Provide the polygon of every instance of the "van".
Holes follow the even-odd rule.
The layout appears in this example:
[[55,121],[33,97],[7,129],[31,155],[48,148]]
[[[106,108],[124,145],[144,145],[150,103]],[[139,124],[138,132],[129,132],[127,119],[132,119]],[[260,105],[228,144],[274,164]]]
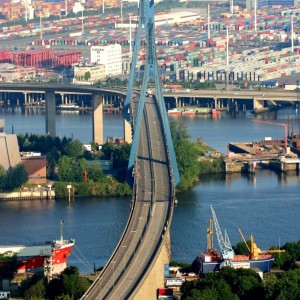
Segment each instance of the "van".
[[0,291],[0,299],[10,299],[10,292],[8,291]]

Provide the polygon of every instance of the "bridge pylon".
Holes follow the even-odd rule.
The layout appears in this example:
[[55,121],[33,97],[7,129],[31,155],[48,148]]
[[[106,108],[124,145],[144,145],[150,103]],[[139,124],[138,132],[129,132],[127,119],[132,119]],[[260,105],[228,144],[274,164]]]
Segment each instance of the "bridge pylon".
[[[154,0],[139,0],[139,21],[137,29],[133,54],[126,98],[124,105],[123,114],[124,118],[129,122],[133,122],[133,136],[132,147],[129,161],[127,177],[130,184],[132,180],[131,180],[134,163],[136,158],[137,148],[140,132],[141,121],[145,104],[146,96],[150,94],[156,97],[163,124],[165,136],[169,153],[170,160],[172,167],[173,176],[175,185],[179,182],[180,178],[173,145],[167,112],[162,92],[161,85],[156,56],[155,37],[154,4]],[[136,115],[132,116],[130,113],[134,96],[133,95],[133,91],[135,72],[138,59],[138,54],[141,47],[141,37],[144,32],[146,39],[146,59],[143,79],[139,95],[138,106]],[[154,86],[149,87],[149,82],[151,78],[154,82]]]

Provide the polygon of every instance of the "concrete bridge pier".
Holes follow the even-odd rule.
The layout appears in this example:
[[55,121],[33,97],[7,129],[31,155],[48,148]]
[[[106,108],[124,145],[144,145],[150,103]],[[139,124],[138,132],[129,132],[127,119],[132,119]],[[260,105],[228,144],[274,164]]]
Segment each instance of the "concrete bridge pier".
[[123,121],[124,123],[124,141],[130,144],[132,144],[132,129],[131,124],[124,119]]
[[94,94],[92,97],[93,109],[93,141],[101,145],[103,144],[103,96],[102,96],[98,94]]
[[61,99],[61,104],[64,104],[64,93],[60,93]]
[[27,103],[27,93],[26,92],[22,93],[24,94],[24,104],[26,107]]
[[164,241],[159,253],[157,257],[152,263],[151,267],[148,269],[149,271],[140,284],[136,289],[136,291],[130,298],[130,300],[152,300],[157,298],[156,292],[157,288],[163,288],[165,283],[164,276],[164,265],[170,263],[171,258],[170,239],[170,234],[168,229],[164,237]]
[[56,108],[55,97],[55,93],[53,92],[46,91],[45,94],[45,103],[46,123],[46,135],[50,135],[52,137],[56,137],[56,131],[55,116]]
[[264,100],[258,100],[258,99],[254,97],[253,100],[253,110],[259,110],[264,108],[263,101]]

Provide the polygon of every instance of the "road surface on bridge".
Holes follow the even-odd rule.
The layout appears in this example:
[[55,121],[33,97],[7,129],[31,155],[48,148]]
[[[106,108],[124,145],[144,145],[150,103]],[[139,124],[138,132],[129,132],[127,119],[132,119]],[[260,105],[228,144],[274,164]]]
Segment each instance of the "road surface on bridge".
[[[134,171],[134,190],[132,211],[124,233],[119,243],[106,266],[82,299],[128,299],[149,269],[154,258],[159,253],[159,249],[163,242],[165,232],[172,214],[174,194],[167,148],[164,137],[165,135],[157,103],[155,96],[146,98],[139,135],[137,155]],[[132,104],[133,115],[135,115],[137,109],[136,102]]]

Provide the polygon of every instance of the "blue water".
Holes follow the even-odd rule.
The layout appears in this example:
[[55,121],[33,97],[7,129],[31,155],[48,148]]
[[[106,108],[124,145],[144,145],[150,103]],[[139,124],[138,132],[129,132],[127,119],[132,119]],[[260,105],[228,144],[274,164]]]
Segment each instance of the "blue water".
[[[210,204],[214,207],[222,230],[226,229],[233,245],[241,240],[237,229],[241,228],[246,238],[252,233],[260,249],[267,249],[273,245],[283,244],[288,241],[296,241],[300,239],[299,205],[300,177],[296,175],[279,175],[267,169],[248,176],[238,174],[219,176],[202,176],[198,184],[187,192],[178,194],[179,205],[175,209],[171,230],[172,259],[191,263],[196,255],[206,247],[206,231],[211,217]],[[70,203],[66,200],[48,201],[0,202],[0,245],[38,242],[59,238],[59,221],[63,218],[65,226],[64,234],[65,238],[75,238],[76,246],[68,261],[70,265],[77,265],[82,273],[92,272],[93,262],[98,267],[103,266],[111,254],[123,231],[130,211],[129,198],[89,198],[76,200]],[[215,120],[208,117],[181,118],[193,140],[201,135],[209,145],[226,154],[228,142],[247,141],[256,141],[268,137],[283,139],[283,126],[270,125],[252,122],[253,116],[249,112],[245,115],[232,116],[223,112],[220,118]],[[91,129],[92,115],[56,115],[57,131],[62,136],[78,138],[85,143],[91,141],[92,137]],[[13,125],[15,133],[27,132],[44,133],[44,115],[39,113],[26,115],[17,110],[13,112],[0,110],[0,118],[5,118],[7,133]],[[121,115],[105,115],[105,123],[104,136],[121,137],[123,133]],[[274,114],[259,116],[263,119],[281,123],[288,122],[295,114],[291,108]],[[299,131],[299,124],[294,122],[294,130]],[[216,237],[214,243],[217,248]]]

